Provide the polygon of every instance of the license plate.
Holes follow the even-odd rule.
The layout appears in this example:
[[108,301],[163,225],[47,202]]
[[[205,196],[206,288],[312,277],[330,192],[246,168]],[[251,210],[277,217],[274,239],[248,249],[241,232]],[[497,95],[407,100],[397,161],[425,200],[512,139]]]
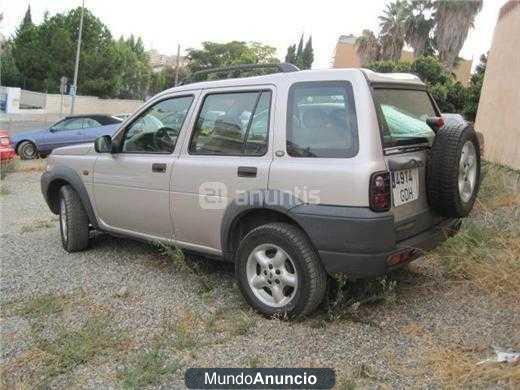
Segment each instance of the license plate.
[[393,197],[394,206],[398,206],[417,200],[419,196],[419,171],[417,167],[412,169],[408,169],[391,172]]

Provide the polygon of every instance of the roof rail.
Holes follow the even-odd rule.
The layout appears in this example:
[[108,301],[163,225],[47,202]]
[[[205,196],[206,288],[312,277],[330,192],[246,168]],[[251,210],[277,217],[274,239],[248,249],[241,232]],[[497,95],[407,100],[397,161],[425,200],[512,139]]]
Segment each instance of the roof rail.
[[189,78],[182,82],[182,84],[187,84],[198,81],[197,78],[203,75],[206,75],[214,73],[227,73],[227,78],[236,77],[231,75],[236,72],[260,69],[277,69],[277,72],[273,73],[283,73],[299,71],[300,69],[296,66],[290,63],[273,63],[271,64],[245,64],[225,67],[204,69],[199,71],[194,72]]

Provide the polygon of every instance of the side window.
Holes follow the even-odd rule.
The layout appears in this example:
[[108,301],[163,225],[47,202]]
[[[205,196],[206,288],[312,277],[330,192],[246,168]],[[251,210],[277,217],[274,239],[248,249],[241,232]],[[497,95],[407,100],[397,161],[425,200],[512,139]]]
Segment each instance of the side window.
[[357,120],[351,83],[345,82],[325,81],[323,82],[311,82],[297,83],[291,86],[289,93],[287,120],[287,151],[290,156],[297,157],[346,158],[355,156],[358,151],[358,141]]
[[54,126],[53,127],[54,130],[59,131],[63,131],[81,129],[83,128],[83,118],[72,118],[70,119],[66,119]]
[[269,120],[269,111],[271,96],[271,92],[267,91],[224,93],[206,95],[200,113],[195,126],[189,148],[189,154],[220,155],[244,155],[257,156],[265,154],[267,147]]
[[101,125],[99,122],[91,118],[84,118],[83,127],[84,128],[91,128],[100,127]]
[[193,100],[193,96],[171,98],[161,101],[150,107],[133,122],[127,128],[123,139],[122,148],[122,152],[135,153],[172,153],[174,149],[181,129],[189,109]]

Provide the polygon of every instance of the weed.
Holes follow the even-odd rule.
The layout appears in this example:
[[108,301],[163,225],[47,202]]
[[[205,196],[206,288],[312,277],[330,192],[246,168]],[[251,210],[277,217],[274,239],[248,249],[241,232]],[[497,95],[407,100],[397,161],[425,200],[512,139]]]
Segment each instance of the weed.
[[61,312],[69,301],[69,297],[64,295],[44,294],[46,295],[37,296],[26,300],[10,303],[3,305],[8,313],[10,313],[27,318],[39,318],[44,317]]
[[0,194],[1,196],[5,196],[10,194],[10,192],[9,188],[5,185],[2,184],[0,187]]
[[54,226],[54,222],[55,221],[51,220],[38,219],[33,222],[34,223],[22,225],[20,229],[20,233],[25,234],[25,233],[29,233],[42,229],[46,228],[50,228]]
[[200,344],[198,338],[202,333],[203,327],[203,323],[201,319],[190,311],[184,311],[182,316],[175,320],[166,319],[163,323],[162,332],[156,337],[156,346],[168,346],[179,351],[186,350],[190,350],[196,347]]
[[262,362],[261,358],[257,355],[252,355],[254,356],[249,356],[246,360],[246,366],[250,368],[258,368],[260,365],[261,367]]
[[151,385],[155,385],[163,382],[164,378],[175,373],[181,366],[178,362],[169,362],[168,357],[165,353],[158,349],[152,349],[152,350],[141,352],[136,355],[130,365],[127,366],[122,372],[120,376],[122,383],[122,387],[126,389],[136,389]]
[[[333,288],[329,292],[325,305],[326,313],[326,321],[332,321],[341,320],[347,318],[351,320],[364,322],[356,315],[360,306],[382,302],[390,303],[395,301],[395,291],[396,281],[388,279],[384,277],[373,280],[349,281],[345,275],[338,275],[332,284]],[[324,324],[317,323],[313,327],[322,327]]]
[[246,312],[246,311],[232,307],[224,307],[218,309],[208,320],[206,324],[207,328],[214,333],[223,333],[230,337],[247,335],[255,327],[256,323],[255,314],[251,311]]
[[37,342],[37,346],[44,354],[42,361],[45,371],[45,376],[51,378],[60,374],[69,372],[78,366],[87,363],[94,357],[115,349],[121,340],[120,336],[110,329],[108,318],[101,316],[97,316],[88,319],[84,325],[78,330],[60,329],[56,338],[50,341],[40,338]]

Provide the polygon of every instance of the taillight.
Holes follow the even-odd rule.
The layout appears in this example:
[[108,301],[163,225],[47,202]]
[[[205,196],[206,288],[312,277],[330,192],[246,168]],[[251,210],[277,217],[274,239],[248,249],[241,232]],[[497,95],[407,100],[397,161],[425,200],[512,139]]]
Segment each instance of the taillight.
[[9,146],[10,142],[8,137],[0,137],[0,145],[5,146]]
[[376,172],[371,175],[369,187],[369,201],[370,207],[373,211],[380,212],[389,210],[391,206],[390,181],[390,176],[389,172]]

